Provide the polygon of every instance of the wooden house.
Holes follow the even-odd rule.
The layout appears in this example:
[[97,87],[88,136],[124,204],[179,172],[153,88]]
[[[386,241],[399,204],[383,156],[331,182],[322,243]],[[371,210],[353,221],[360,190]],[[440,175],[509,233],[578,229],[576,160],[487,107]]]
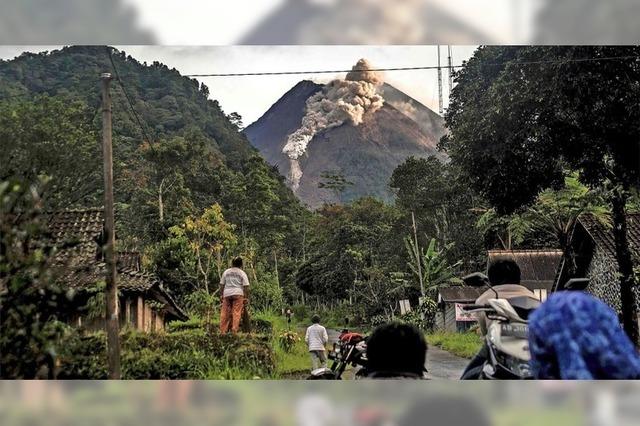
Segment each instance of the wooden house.
[[[101,329],[104,325],[104,319],[102,315],[91,314],[86,307],[87,303],[100,292],[100,284],[105,282],[106,265],[102,253],[102,246],[104,239],[103,209],[83,209],[51,212],[47,214],[46,222],[52,242],[58,249],[53,260],[54,275],[61,286],[75,293],[74,300],[78,310],[69,314],[67,319],[72,323],[90,329]],[[117,258],[117,281],[119,296],[119,315],[121,327],[128,326],[141,331],[154,332],[163,331],[170,320],[186,320],[187,316],[170,295],[156,276],[142,270],[140,256],[137,252],[120,252]]]
[[465,305],[473,304],[478,297],[488,289],[484,288],[478,288],[466,286],[450,286],[452,287],[441,288],[438,293],[438,312],[436,313],[435,326],[436,329],[446,331],[465,331],[475,324],[476,320],[474,316],[464,313],[461,308]]
[[[578,220],[570,237],[571,256],[569,260],[563,262],[560,266],[554,286],[554,290],[563,290],[567,281],[572,278],[588,278],[589,282],[586,291],[601,299],[619,313],[621,312],[620,281],[618,275],[618,265],[615,248],[615,240],[611,226],[604,224],[591,215],[581,215]],[[640,264],[640,213],[632,213],[627,215],[627,233],[630,249],[635,265]]]

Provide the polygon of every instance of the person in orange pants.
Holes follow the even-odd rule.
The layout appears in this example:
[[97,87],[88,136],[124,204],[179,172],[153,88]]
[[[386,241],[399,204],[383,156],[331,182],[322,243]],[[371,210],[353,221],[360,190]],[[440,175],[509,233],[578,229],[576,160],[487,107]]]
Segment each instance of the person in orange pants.
[[247,276],[243,269],[243,262],[242,258],[238,257],[232,260],[232,267],[224,271],[221,277],[220,284],[221,303],[222,303],[221,311],[220,330],[223,334],[228,332],[237,333],[239,330],[243,311],[249,300],[249,281]]

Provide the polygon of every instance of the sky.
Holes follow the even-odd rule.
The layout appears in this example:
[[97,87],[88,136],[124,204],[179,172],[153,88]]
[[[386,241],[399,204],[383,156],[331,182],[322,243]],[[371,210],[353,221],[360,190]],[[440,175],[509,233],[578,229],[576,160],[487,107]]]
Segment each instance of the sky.
[[[178,70],[182,74],[293,71],[350,69],[360,58],[366,58],[377,68],[432,66],[437,65],[437,46],[183,46],[116,46],[142,62],[158,61]],[[225,113],[237,112],[242,116],[245,126],[256,120],[287,91],[301,80],[308,79],[322,83],[327,82],[334,78],[344,78],[344,74],[313,75],[229,77],[208,77],[197,78],[210,88],[210,99],[217,99]],[[438,82],[436,70],[419,70],[415,71],[393,71],[384,73],[385,81],[401,90],[434,110],[438,111]],[[59,48],[55,46],[0,46],[0,59],[11,59],[24,51],[35,52]],[[454,65],[458,65],[471,56],[477,46],[452,46],[452,58]],[[443,81],[446,108],[448,91],[447,71],[443,69]],[[447,63],[447,49],[444,45],[441,49],[442,65]]]

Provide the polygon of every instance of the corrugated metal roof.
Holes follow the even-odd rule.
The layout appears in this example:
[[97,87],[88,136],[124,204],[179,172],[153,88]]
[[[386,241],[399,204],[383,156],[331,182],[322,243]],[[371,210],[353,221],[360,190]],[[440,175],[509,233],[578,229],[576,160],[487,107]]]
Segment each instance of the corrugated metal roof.
[[561,250],[488,250],[489,263],[500,258],[506,258],[514,260],[520,268],[521,272],[521,284],[532,290],[544,288],[548,290],[552,288],[559,265],[563,254]]
[[472,302],[476,300],[481,294],[485,292],[488,288],[484,287],[479,288],[475,287],[463,286],[452,286],[450,287],[442,288],[438,291],[443,302]]

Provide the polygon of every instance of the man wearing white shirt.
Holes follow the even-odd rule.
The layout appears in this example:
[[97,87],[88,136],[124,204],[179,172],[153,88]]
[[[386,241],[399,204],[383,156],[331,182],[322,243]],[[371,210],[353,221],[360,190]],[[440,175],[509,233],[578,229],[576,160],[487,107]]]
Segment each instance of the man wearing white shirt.
[[325,346],[328,341],[328,335],[325,327],[319,324],[321,320],[317,314],[312,317],[312,324],[306,331],[305,341],[308,345],[309,351],[311,356],[313,369],[312,371],[322,367],[322,368],[326,368],[327,364],[327,360]]

